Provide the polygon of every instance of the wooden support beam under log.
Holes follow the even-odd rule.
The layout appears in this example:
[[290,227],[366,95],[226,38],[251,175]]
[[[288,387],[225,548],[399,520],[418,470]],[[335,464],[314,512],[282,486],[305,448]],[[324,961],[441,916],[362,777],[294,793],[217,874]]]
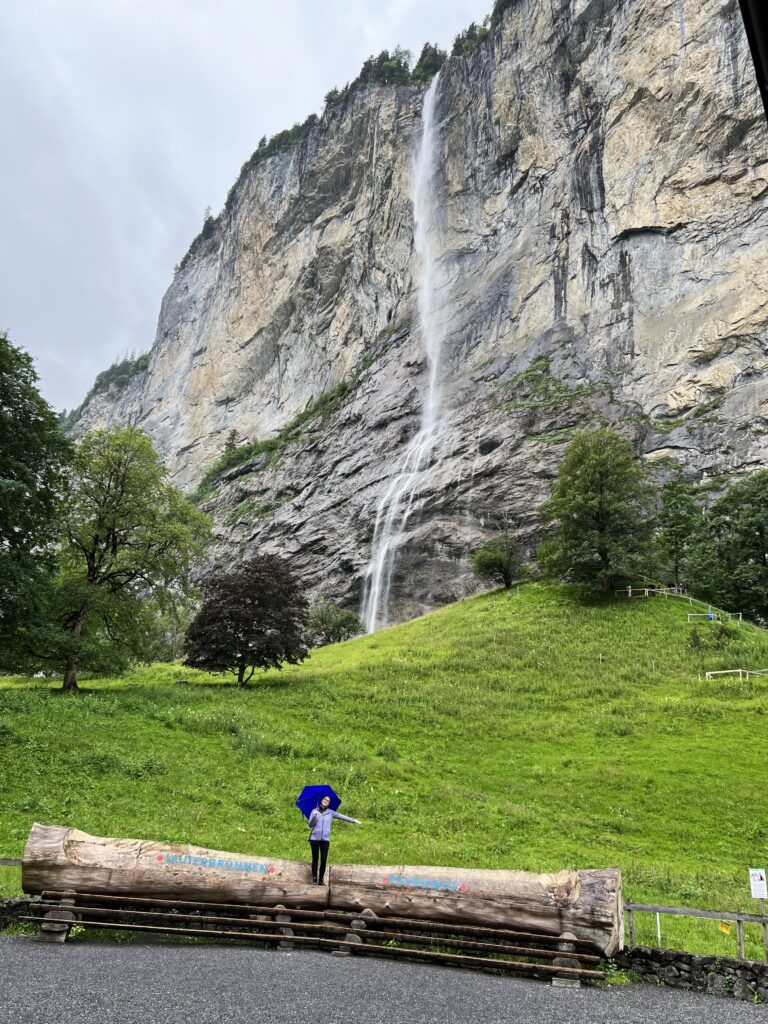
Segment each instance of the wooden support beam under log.
[[567,870],[550,874],[437,867],[331,865],[328,887],[312,885],[309,864],[142,840],[102,838],[62,826],[34,824],[25,849],[22,866],[22,887],[29,895],[49,890],[73,890],[83,893],[253,904],[373,913],[383,918],[402,917],[522,930],[556,937],[568,932],[610,957],[623,946],[623,911],[620,870]]

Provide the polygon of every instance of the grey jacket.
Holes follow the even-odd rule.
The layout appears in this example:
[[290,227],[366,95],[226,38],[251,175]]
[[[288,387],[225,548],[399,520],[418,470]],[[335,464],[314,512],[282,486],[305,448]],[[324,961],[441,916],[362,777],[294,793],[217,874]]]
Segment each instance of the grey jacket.
[[323,812],[316,808],[311,812],[309,819],[309,825],[310,829],[309,840],[329,840],[331,831],[332,822],[334,818],[351,823],[360,824],[359,820],[346,816],[339,812],[329,808]]

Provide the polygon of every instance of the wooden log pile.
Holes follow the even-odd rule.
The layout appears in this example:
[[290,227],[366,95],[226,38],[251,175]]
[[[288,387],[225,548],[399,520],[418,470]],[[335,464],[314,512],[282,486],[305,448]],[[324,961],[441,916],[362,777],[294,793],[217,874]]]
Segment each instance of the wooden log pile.
[[22,861],[22,886],[28,895],[53,890],[210,902],[243,903],[300,908],[319,908],[357,913],[372,912],[380,918],[403,918],[450,922],[558,936],[568,933],[610,956],[623,947],[623,907],[619,869],[565,871],[549,874],[420,866],[373,866],[342,864],[329,867],[329,886],[313,886],[308,863],[147,841],[94,837],[74,828],[37,824],[33,825]]

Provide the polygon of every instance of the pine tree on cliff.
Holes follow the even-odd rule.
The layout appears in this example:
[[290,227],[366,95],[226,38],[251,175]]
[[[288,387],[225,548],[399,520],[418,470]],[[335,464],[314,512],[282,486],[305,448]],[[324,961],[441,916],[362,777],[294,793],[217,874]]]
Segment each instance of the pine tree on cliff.
[[425,43],[423,47],[419,58],[411,74],[412,80],[428,84],[440,70],[447,59],[447,52],[435,44]]
[[554,534],[540,546],[538,555],[541,566],[547,575],[571,581],[598,584],[607,591],[618,579],[630,577],[642,568],[653,526],[653,491],[644,467],[636,457],[630,442],[612,430],[605,428],[577,435],[565,453],[551,499],[541,507],[540,516],[543,523],[555,525]]

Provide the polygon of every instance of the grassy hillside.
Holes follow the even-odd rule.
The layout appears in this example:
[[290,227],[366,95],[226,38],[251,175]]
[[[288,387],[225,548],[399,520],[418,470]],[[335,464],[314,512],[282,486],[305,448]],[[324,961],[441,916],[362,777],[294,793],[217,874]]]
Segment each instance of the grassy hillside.
[[[584,601],[570,588],[533,584],[515,591],[473,598],[397,628],[315,652],[304,665],[256,677],[249,691],[237,691],[230,678],[208,676],[176,666],[154,666],[118,680],[92,680],[82,694],[63,698],[49,681],[0,679],[0,741],[4,758],[0,856],[20,856],[32,820],[75,825],[93,833],[182,841],[269,856],[304,857],[307,833],[292,803],[304,783],[329,782],[344,795],[343,810],[365,820],[365,828],[337,825],[331,859],[374,863],[441,864],[539,870],[620,865],[631,898],[722,909],[751,908],[746,870],[768,859],[766,743],[768,680],[703,682],[705,668],[768,667],[768,634],[746,626],[727,635],[711,623],[701,626],[693,643],[685,604],[675,599]],[[735,939],[721,935],[713,924],[709,941],[732,951]],[[4,871],[0,887],[15,889],[19,875]],[[664,934],[690,927],[674,921]]]

